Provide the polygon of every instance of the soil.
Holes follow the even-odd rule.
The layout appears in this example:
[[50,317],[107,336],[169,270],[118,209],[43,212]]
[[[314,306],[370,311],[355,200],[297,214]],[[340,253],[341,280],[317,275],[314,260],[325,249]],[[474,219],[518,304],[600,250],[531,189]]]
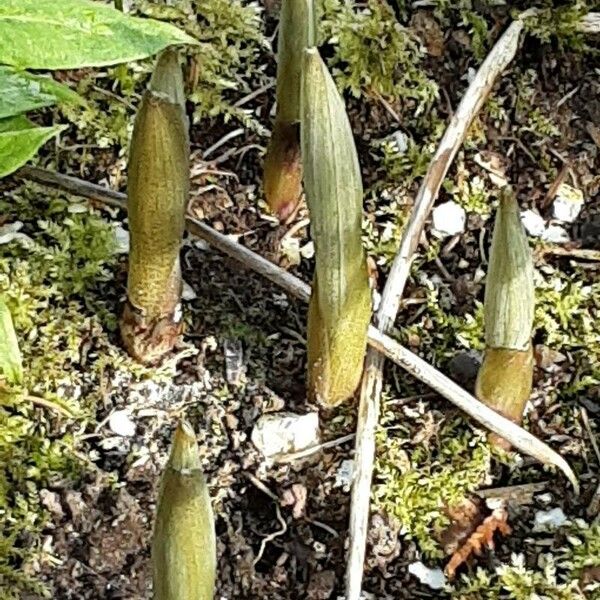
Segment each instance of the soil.
[[[98,408],[97,422],[103,425],[83,442],[79,454],[93,457],[88,475],[75,486],[57,483],[41,497],[53,520],[45,530],[58,563],[43,568],[42,576],[57,600],[110,599],[145,600],[151,597],[149,547],[157,487],[176,419],[184,414],[198,433],[201,456],[214,505],[218,546],[218,598],[321,599],[342,598],[350,491],[339,478],[345,462],[353,456],[352,440],[290,464],[269,464],[251,442],[251,432],[259,416],[282,410],[300,413],[320,410],[321,438],[328,441],[354,432],[356,402],[329,414],[305,399],[305,306],[264,280],[189,238],[182,252],[184,278],[197,296],[185,302],[185,332],[179,350],[194,350],[178,360],[171,381],[149,379],[138,383],[109,379],[103,405]],[[576,54],[527,37],[515,65],[539,72],[532,101],[553,113],[562,135],[547,142],[557,168],[568,163],[571,177],[586,193],[586,206],[569,231],[574,246],[599,249],[600,205],[598,201],[598,139],[590,134],[600,125],[599,54]],[[209,167],[223,171],[224,175],[197,175],[193,182],[189,212],[310,282],[311,260],[292,266],[280,243],[292,226],[299,225],[293,234],[302,247],[308,240],[307,211],[303,205],[291,223],[282,225],[259,208],[261,157],[251,145],[265,142],[249,131],[225,144],[216,154],[247,147],[249,151],[223,162],[195,163],[192,170]],[[525,552],[527,563],[534,566],[539,550],[561,546],[561,535],[532,531],[535,510],[559,505],[569,517],[584,516],[598,482],[599,466],[593,454],[581,473],[582,495],[576,499],[563,479],[526,462],[521,483],[548,482],[525,499],[517,495],[508,502],[511,531],[492,551],[470,560],[468,568],[492,566],[509,559],[511,552]],[[371,516],[364,588],[368,599],[448,597],[420,583],[406,568],[421,557],[416,543],[400,535],[399,524],[377,512]],[[511,135],[511,131],[483,116],[480,125],[486,136],[476,151],[500,164],[517,189],[522,208],[535,207],[548,216],[545,197],[553,182],[526,147],[535,139]],[[480,243],[489,241],[491,221],[472,213],[465,233],[441,251],[442,274],[457,315],[472,312],[484,291],[475,274],[481,263]],[[428,39],[427,73],[437,81],[441,91],[435,110],[446,120],[461,99],[469,64],[453,34],[433,31],[422,15],[412,25]],[[367,189],[377,177],[365,138],[384,137],[400,128],[381,103],[348,98],[349,111],[356,134]],[[572,444],[591,446],[585,432],[555,431],[548,425],[556,408],[539,403],[529,420],[531,432],[573,458]],[[410,389],[437,422],[454,413],[454,408],[394,367],[386,367],[386,380],[399,401]],[[242,340],[244,370],[238,383],[229,382],[224,347],[232,340]],[[137,431],[130,437],[115,436],[105,423],[112,411],[128,406]],[[445,370],[467,387],[472,386],[477,358],[456,352],[457,360]],[[195,124],[191,139],[207,148],[237,125],[217,123],[208,128]],[[535,397],[542,399],[545,389],[572,376],[567,358],[559,371],[537,382]],[[249,105],[267,127],[275,90],[271,89]],[[116,312],[125,291],[125,259],[115,269],[111,292]],[[512,107],[518,90],[510,72],[494,89]],[[406,301],[398,317],[398,327],[417,318],[422,304]],[[487,488],[515,483],[508,470],[499,466]],[[597,389],[585,399],[596,433],[599,397]],[[544,258],[568,274],[574,265],[572,256]],[[423,296],[418,277],[411,280],[404,297],[414,301]],[[421,260],[419,268],[430,276],[440,277],[440,262]],[[590,282],[598,277],[599,263],[586,262]],[[470,174],[487,174],[473,162],[473,152],[467,158]],[[92,168],[86,177],[99,182],[103,175]],[[272,31],[275,13],[267,11],[266,26]],[[379,290],[385,282],[385,266],[378,275]],[[496,38],[506,21],[504,16],[497,21]],[[453,166],[449,178],[461,177]],[[425,238],[432,240],[428,224]]]

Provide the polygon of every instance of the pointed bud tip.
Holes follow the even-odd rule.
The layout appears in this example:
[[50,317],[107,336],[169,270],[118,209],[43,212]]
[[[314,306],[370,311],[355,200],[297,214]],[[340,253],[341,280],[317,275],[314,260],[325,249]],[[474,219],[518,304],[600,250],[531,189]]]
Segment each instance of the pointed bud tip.
[[535,305],[533,261],[526,234],[521,221],[519,207],[515,195],[510,187],[506,186],[501,192],[490,252],[489,263],[484,302],[486,344],[488,348],[503,348],[523,351],[530,343],[533,325]]
[[179,60],[179,53],[174,47],[167,47],[159,56],[150,81],[149,90],[158,95],[162,95],[166,96],[169,102],[181,105],[185,111],[185,93],[184,88],[183,75]]
[[169,462],[170,467],[175,470],[180,472],[200,469],[201,465],[199,456],[195,433],[193,428],[189,422],[185,421],[181,421],[174,435],[172,447]]

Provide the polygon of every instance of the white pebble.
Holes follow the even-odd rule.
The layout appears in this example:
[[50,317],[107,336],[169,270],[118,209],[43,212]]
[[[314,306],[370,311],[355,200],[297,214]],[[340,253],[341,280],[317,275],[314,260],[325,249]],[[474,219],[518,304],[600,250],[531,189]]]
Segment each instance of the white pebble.
[[314,412],[302,415],[286,412],[266,414],[260,417],[254,426],[251,437],[253,444],[268,458],[273,458],[281,454],[293,453],[315,445],[319,443],[319,420],[318,413]]
[[184,280],[183,279],[182,294],[182,299],[186,301],[190,301],[196,299],[197,295],[193,288]]
[[553,243],[565,243],[571,240],[567,232],[563,227],[556,225],[550,225],[545,231],[542,236],[542,240]]
[[350,459],[344,459],[341,463],[336,472],[335,476],[335,480],[334,487],[342,487],[345,492],[349,491],[352,483],[354,472],[354,460]]
[[451,200],[435,207],[432,214],[434,234],[440,237],[452,236],[464,232],[466,221],[466,211],[459,205]]
[[112,413],[109,418],[108,425],[111,431],[119,436],[128,437],[134,436],[136,431],[136,426],[130,417],[128,411],[124,410],[119,410]]
[[562,509],[558,507],[545,511],[539,511],[535,513],[534,530],[538,531],[543,530],[559,528],[567,522],[567,518]]
[[521,213],[521,220],[524,227],[528,234],[534,237],[541,237],[544,233],[546,228],[544,219],[537,213],[531,210],[526,210]]
[[556,198],[553,203],[553,214],[556,219],[565,222],[574,222],[583,207],[584,201],[583,191],[563,183],[558,189]]
[[123,228],[121,224],[118,223],[114,225],[114,231],[116,242],[116,253],[121,254],[128,254],[130,247],[130,236],[129,231]]
[[409,573],[415,576],[421,583],[426,585],[432,589],[442,589],[446,583],[446,578],[443,572],[438,568],[430,569],[421,562],[419,561],[409,564],[408,569]]

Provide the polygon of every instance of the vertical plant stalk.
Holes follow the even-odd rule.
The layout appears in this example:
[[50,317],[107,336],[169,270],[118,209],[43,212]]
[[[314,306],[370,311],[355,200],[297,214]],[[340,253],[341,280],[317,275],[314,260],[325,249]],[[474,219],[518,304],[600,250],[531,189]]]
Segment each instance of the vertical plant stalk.
[[293,213],[302,195],[302,164],[300,142],[300,99],[303,53],[304,49],[315,44],[315,20],[313,0],[283,0],[281,9],[278,48],[277,89],[277,112],[272,134],[265,158],[264,167],[264,189],[266,200],[270,208],[283,221]]
[[213,600],[216,576],[216,543],[213,513],[206,483],[201,468],[194,431],[189,423],[182,421],[175,434],[170,456],[161,481],[152,545],[154,600]]
[[[520,217],[517,201],[509,187],[502,190],[492,241],[484,302],[486,350],[476,383],[476,396],[488,406],[514,422],[520,425],[525,405],[531,394],[533,373],[533,354],[531,340],[535,306],[532,255]],[[490,441],[508,450],[509,446],[502,438],[491,434]]]
[[321,403],[330,406],[337,405],[353,395],[360,381],[366,350],[368,325],[371,317],[371,304],[365,253],[361,242],[362,201],[363,191],[357,153],[344,104],[328,71],[317,50],[313,48],[305,51],[303,67],[302,108],[302,155],[305,167],[304,172],[305,191],[311,218],[311,234],[315,244],[316,267],[309,305],[308,324],[308,379],[309,393]]
[[189,189],[189,157],[190,153],[182,74],[176,51],[169,49],[161,54],[135,120],[128,169],[128,207],[131,242],[129,261],[127,300],[121,323],[121,332],[125,347],[134,358],[146,364],[155,364],[171,350],[181,330],[181,295],[182,283],[179,253],[185,226],[185,210]]

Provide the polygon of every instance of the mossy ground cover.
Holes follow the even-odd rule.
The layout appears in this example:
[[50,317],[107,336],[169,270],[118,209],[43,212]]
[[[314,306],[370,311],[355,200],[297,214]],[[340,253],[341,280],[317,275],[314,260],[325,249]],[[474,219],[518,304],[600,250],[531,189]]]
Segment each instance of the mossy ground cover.
[[[266,467],[248,439],[254,422],[264,412],[283,409],[304,412],[305,309],[266,283],[188,240],[183,253],[184,277],[198,295],[185,303],[186,333],[174,359],[159,371],[138,368],[121,349],[116,326],[124,293],[126,258],[116,250],[115,227],[126,215],[94,209],[74,198],[11,180],[2,183],[0,226],[21,221],[27,238],[0,245],[0,289],[11,309],[24,358],[25,380],[21,387],[3,392],[0,404],[0,598],[149,598],[147,555],[155,485],[168,448],[173,419],[185,413],[198,431],[216,513],[220,561],[219,592],[226,597],[325,598],[341,595],[349,495],[339,476],[352,445],[341,445],[297,467]],[[589,436],[597,436],[600,398],[600,288],[597,263],[545,253],[546,244],[530,240],[536,252],[535,387],[524,423],[532,432],[561,452],[577,470],[584,493],[576,499],[558,475],[520,457],[493,453],[483,432],[396,367],[387,366],[373,495],[374,514],[364,588],[375,598],[412,597],[579,599],[599,595],[600,531],[587,509],[598,481],[599,465]],[[440,201],[455,200],[467,213],[466,231],[456,239],[436,239],[428,225],[397,322],[396,335],[413,350],[472,390],[468,375],[456,368],[456,357],[483,350],[483,293],[492,220],[499,190],[482,164],[493,164],[517,189],[520,205],[552,218],[545,195],[567,161],[570,181],[582,190],[587,203],[576,222],[565,229],[575,247],[598,248],[598,146],[591,133],[600,121],[597,39],[574,33],[577,16],[597,7],[582,2],[556,7],[542,1],[517,58],[494,89],[443,185]],[[491,2],[434,2],[417,7],[409,2],[373,0],[361,4],[321,0],[321,48],[349,108],[365,182],[364,241],[382,287],[418,187],[446,123],[479,64],[518,6]],[[203,47],[186,59],[193,147],[191,212],[308,280],[313,267],[303,207],[289,230],[266,215],[260,187],[261,160],[273,114],[275,65],[271,42],[277,27],[277,2],[191,1],[177,4],[138,2],[133,10],[175,22],[200,39]],[[150,63],[60,75],[89,99],[88,105],[53,114],[75,124],[38,159],[44,165],[123,189],[131,121],[150,69]],[[497,540],[496,550],[470,560],[443,592],[429,589],[407,573],[407,565],[419,559],[433,567],[446,563],[440,535],[451,521],[446,509],[478,489],[548,481],[528,502],[508,502],[512,535]],[[242,343],[246,372],[241,387],[227,383],[224,344],[227,339]],[[325,439],[354,431],[354,411],[349,407],[321,418]],[[105,424],[112,411],[127,408],[137,427],[134,438],[118,438]],[[558,530],[535,530],[535,512],[559,507],[568,519]],[[247,476],[256,476],[283,500],[280,509]],[[281,529],[277,509],[287,525],[256,561],[263,537]],[[242,130],[204,157],[204,152],[234,130]]]

